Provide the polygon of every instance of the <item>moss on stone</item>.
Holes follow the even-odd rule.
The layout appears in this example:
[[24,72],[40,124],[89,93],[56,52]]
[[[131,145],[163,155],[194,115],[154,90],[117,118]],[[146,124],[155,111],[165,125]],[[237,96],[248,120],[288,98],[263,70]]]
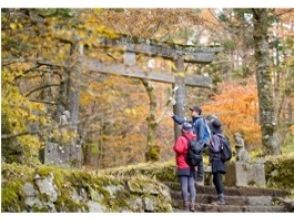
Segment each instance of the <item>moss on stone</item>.
[[174,161],[166,161],[168,162],[143,163],[136,165],[132,165],[121,167],[114,168],[110,169],[106,169],[100,173],[105,174],[107,174],[117,176],[122,176],[126,177],[142,175],[151,178],[155,178],[160,181],[164,182],[168,181],[169,182],[177,181],[177,177],[175,173],[175,169],[176,169]]
[[39,166],[35,171],[35,175],[37,175],[37,174],[42,177],[46,177],[46,176],[54,174],[54,178],[53,180],[55,184],[58,188],[61,188],[63,183],[64,183],[65,170],[63,170],[57,167],[51,166]]
[[82,212],[89,211],[87,206],[84,203],[75,201],[70,197],[70,191],[68,190],[62,190],[60,195],[55,203],[56,210],[59,212]]
[[2,203],[2,212],[19,212],[23,211],[25,206],[24,203],[24,197],[22,189],[23,185],[24,184],[22,180],[11,180],[13,181],[8,181],[3,184],[2,185],[2,195],[1,199]]
[[292,156],[281,156],[277,157],[268,157],[265,163],[265,167],[266,183],[268,187],[270,187],[282,189],[293,190],[294,188],[294,157]]
[[104,203],[105,203],[110,207],[110,211],[115,212],[115,211],[128,210],[132,210],[132,209],[129,205],[126,199],[130,197],[130,193],[127,191],[119,191],[116,196],[116,199],[105,198]]
[[151,147],[150,145],[148,152],[146,152],[145,157],[147,161],[158,161],[160,158],[160,146],[156,145],[152,145]]
[[38,206],[33,206],[32,208],[32,212],[40,212],[45,213],[49,212],[49,208],[45,206],[40,207]]
[[[164,192],[164,185],[156,181],[155,176],[152,178],[140,174],[135,177],[125,176],[115,176],[107,174],[96,175],[93,173],[75,169],[65,169],[52,166],[41,166],[33,168],[25,166],[13,164],[2,164],[2,211],[7,212],[20,212],[24,211],[33,212],[88,212],[90,208],[88,203],[94,203],[101,204],[103,211],[119,212],[124,211],[144,211],[140,207],[136,210],[132,207],[129,199],[133,198],[137,199],[146,196],[150,196],[155,200],[156,207],[154,211],[161,211],[168,210],[167,206],[171,203]],[[54,183],[57,187],[56,191],[58,196],[56,201],[52,202],[50,195],[42,194],[37,190],[34,196],[39,203],[28,205],[24,204],[27,198],[23,190],[24,183],[31,183],[37,188],[35,181],[36,174],[43,179],[52,174]],[[126,184],[131,180],[138,185],[139,190],[135,192],[130,191]],[[75,199],[73,193],[75,190],[78,194]],[[150,172],[147,168],[147,173]]]
[[248,183],[249,186],[253,186],[257,184],[256,183],[254,180],[250,180]]

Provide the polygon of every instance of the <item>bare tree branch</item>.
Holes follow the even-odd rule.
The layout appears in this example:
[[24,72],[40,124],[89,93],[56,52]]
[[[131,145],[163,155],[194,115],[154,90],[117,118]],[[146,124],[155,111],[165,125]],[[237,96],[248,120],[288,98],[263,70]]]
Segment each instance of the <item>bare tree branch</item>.
[[60,37],[56,37],[54,38],[62,43],[67,44],[72,44],[73,43],[72,40]]
[[15,63],[27,61],[23,58],[12,58],[10,59],[3,59],[2,66],[6,66],[11,65]]
[[42,60],[38,60],[36,63],[40,65],[50,66],[53,67],[66,68],[68,67],[60,64],[52,63],[48,61]]
[[25,97],[29,96],[33,93],[40,90],[50,87],[58,87],[61,85],[59,84],[46,84],[48,85],[44,85],[36,88],[28,92],[24,95]]
[[1,138],[2,140],[14,138],[19,136],[32,135],[38,135],[41,133],[37,132],[29,132],[25,131],[27,132],[22,132],[15,134],[1,134]]
[[28,100],[32,102],[47,104],[48,105],[59,105],[57,103],[49,102],[48,102],[41,100]]

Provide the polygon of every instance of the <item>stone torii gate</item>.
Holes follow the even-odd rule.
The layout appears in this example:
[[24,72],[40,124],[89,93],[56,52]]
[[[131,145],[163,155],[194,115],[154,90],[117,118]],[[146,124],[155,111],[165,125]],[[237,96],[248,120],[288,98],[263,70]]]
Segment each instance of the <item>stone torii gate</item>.
[[[115,74],[158,82],[172,84],[174,89],[176,87],[178,88],[175,93],[175,97],[176,103],[173,109],[175,115],[184,116],[184,110],[186,98],[186,91],[185,86],[199,87],[206,88],[211,88],[212,84],[212,80],[209,76],[195,75],[184,76],[184,63],[203,64],[208,64],[212,62],[216,53],[220,52],[223,48],[219,47],[199,47],[184,45],[163,43],[148,39],[134,37],[122,36],[116,39],[101,38],[99,42],[99,47],[110,48],[115,48],[122,51],[124,54],[124,64],[108,64],[100,62],[95,59],[85,58],[83,60],[83,67],[89,71],[94,72],[98,72],[108,74]],[[136,54],[144,54],[153,57],[162,57],[171,60],[175,63],[176,69],[175,73],[151,71],[151,70],[147,72],[136,66]],[[175,124],[174,130],[175,132],[175,138],[180,135],[180,130],[179,126]]]
[[[116,49],[124,53],[124,63],[109,64],[84,56],[83,46],[77,38],[71,42],[71,53],[72,65],[69,70],[70,74],[70,83],[67,96],[69,101],[68,110],[70,114],[70,126],[72,130],[77,130],[78,123],[80,87],[80,79],[82,75],[82,69],[90,72],[94,72],[106,74],[117,74],[123,76],[138,78],[158,82],[172,84],[173,88],[177,87],[175,94],[176,105],[173,106],[174,114],[183,116],[186,98],[185,86],[208,88],[212,87],[212,80],[209,76],[193,75],[185,76],[184,71],[184,63],[204,64],[208,64],[212,62],[216,53],[223,49],[219,47],[198,47],[157,42],[152,40],[147,39],[130,37],[121,35],[120,37],[115,39],[99,38],[99,47]],[[44,156],[44,164],[72,165],[75,160],[75,166],[81,166],[82,158],[82,151],[77,138],[66,147],[60,146],[60,143],[48,142],[45,149]],[[158,72],[151,69],[147,72],[136,65],[136,54],[143,54],[154,57],[162,57],[171,60],[175,63],[176,69],[174,73],[166,72]],[[180,136],[180,129],[178,125],[174,125],[175,137]]]

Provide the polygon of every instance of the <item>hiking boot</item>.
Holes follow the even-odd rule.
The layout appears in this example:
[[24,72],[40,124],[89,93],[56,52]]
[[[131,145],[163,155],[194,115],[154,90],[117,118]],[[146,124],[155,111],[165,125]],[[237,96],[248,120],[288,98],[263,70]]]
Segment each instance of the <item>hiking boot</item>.
[[196,203],[192,202],[190,204],[190,210],[191,212],[195,212],[195,204]]
[[225,205],[226,204],[224,198],[224,194],[222,193],[218,195],[218,201],[212,203],[212,205]]
[[188,202],[184,202],[184,210],[186,211],[190,211],[190,206],[189,208],[190,203]]
[[197,177],[196,178],[196,182],[195,180],[196,184],[196,185],[203,186],[204,186],[204,178],[201,176]]
[[225,205],[224,193],[222,193],[218,195],[218,200],[220,205]]
[[199,182],[197,181],[196,180],[196,185],[199,186],[204,186],[204,181]]
[[216,202],[212,202],[211,205],[225,205],[226,204],[225,201],[214,201]]
[[202,176],[196,176],[196,180],[197,182],[201,182],[204,181],[204,177]]

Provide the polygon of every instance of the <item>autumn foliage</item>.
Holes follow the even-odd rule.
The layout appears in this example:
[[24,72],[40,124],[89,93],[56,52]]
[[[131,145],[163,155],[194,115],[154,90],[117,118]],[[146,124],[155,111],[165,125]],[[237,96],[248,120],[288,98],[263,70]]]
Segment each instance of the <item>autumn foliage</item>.
[[246,143],[249,148],[254,148],[260,145],[260,137],[261,133],[259,124],[258,123],[258,104],[256,83],[252,78],[244,83],[240,84],[235,82],[229,82],[223,83],[220,87],[219,93],[213,96],[212,101],[203,106],[205,114],[213,114],[219,116],[222,121],[224,125],[224,129],[227,135],[232,139],[235,132],[240,132],[244,136]]

